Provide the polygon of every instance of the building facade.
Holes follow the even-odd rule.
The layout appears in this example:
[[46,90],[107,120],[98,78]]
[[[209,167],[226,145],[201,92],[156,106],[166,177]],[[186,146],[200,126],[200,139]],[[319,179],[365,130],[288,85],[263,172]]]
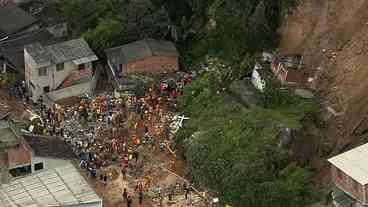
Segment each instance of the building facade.
[[[334,193],[340,195],[339,197],[333,196],[335,200],[335,206],[339,207],[343,207],[347,205],[337,201],[341,200],[350,200],[353,202],[349,202],[349,206],[355,207],[364,206],[368,206],[368,143],[341,154],[331,158],[328,160],[331,165],[331,179],[336,188],[344,193]],[[340,198],[345,197],[345,199]]]
[[0,184],[10,182],[15,178],[25,176],[44,170],[58,168],[71,164],[71,160],[76,160],[77,158],[71,148],[63,141],[55,137],[47,137],[39,135],[29,134],[22,134],[16,126],[11,121],[0,121],[0,143],[5,144],[5,148],[0,149]]
[[77,39],[53,45],[44,46],[39,43],[26,46],[24,50],[25,70],[25,76],[26,84],[31,94],[31,98],[35,103],[43,94],[55,101],[61,99],[79,95],[87,92],[91,92],[94,88],[96,83],[93,79],[94,72],[92,62],[97,60],[97,58],[84,39]]
[[118,47],[105,50],[106,54],[108,58],[109,64],[113,65],[116,73],[120,75],[126,74],[137,73],[149,73],[153,74],[162,73],[168,73],[177,71],[179,68],[178,60],[179,56],[178,52],[175,46],[172,42],[159,40],[149,39],[145,39],[128,44]]
[[179,55],[175,46],[172,42],[152,39],[144,39],[125,45],[105,50],[108,61],[108,71],[109,79],[115,89],[116,94],[126,90],[125,89],[133,87],[131,83],[130,76],[139,75],[171,73],[179,70]]
[[282,56],[278,56],[274,57],[271,63],[271,69],[274,74],[281,83],[291,85],[302,85],[305,81],[307,77],[303,69],[303,57],[300,55],[286,55]]

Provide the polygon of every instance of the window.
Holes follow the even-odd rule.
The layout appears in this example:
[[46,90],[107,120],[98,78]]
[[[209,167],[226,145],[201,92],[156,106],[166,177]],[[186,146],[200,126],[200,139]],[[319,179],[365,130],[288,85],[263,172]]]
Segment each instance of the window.
[[39,68],[39,76],[47,76],[47,68],[46,67],[43,67]]
[[43,87],[44,94],[45,93],[51,92],[50,91],[50,87],[48,86],[47,86]]
[[56,65],[56,70],[59,71],[64,70],[64,63],[61,63]]
[[44,169],[43,163],[36,163],[34,166],[35,171],[41,170]]
[[27,165],[27,166],[15,168],[14,169],[10,169],[9,172],[11,175],[12,176],[14,177],[23,176],[30,174],[31,174],[31,165]]
[[86,64],[79,64],[78,66],[78,70],[84,70],[86,66],[84,65]]

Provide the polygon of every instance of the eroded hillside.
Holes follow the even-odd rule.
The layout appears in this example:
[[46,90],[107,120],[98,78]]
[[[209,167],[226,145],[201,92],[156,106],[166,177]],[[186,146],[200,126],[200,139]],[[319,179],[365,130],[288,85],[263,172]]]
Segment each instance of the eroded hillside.
[[318,113],[307,120],[304,128],[297,137],[293,144],[292,153],[296,159],[310,158],[317,166],[323,166],[325,158],[360,144],[368,141],[368,89],[368,15],[368,1],[364,0],[347,1],[343,0],[305,0],[294,12],[287,17],[280,31],[282,39],[280,49],[284,53],[302,53],[305,58],[306,67],[311,73],[315,73],[315,89],[321,101],[325,103],[326,109],[328,105],[331,113]]

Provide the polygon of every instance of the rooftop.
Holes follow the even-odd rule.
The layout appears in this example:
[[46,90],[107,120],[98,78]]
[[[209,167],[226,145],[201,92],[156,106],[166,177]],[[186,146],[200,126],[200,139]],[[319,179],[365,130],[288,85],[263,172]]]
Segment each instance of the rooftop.
[[288,54],[286,55],[285,55],[278,57],[278,61],[282,63],[284,66],[285,67],[291,69],[302,69],[304,65],[303,58],[303,56],[298,54]]
[[17,71],[21,73],[22,74],[24,74],[24,47],[35,42],[40,42],[40,43],[45,45],[50,44],[54,44],[60,41],[60,40],[56,38],[45,29],[39,29],[41,30],[34,31],[32,32],[14,36],[10,39],[5,40],[0,42],[0,56],[3,56],[8,59],[9,62],[16,67]]
[[44,157],[48,157],[62,159],[66,159],[70,160],[77,159],[77,158],[74,152],[71,147],[58,137],[54,137],[44,136],[32,134],[23,134],[23,137],[33,150],[36,156]]
[[0,9],[0,38],[3,37],[16,33],[25,28],[30,26],[36,22],[37,20],[27,13],[15,5],[9,4],[10,5],[1,6]]
[[95,192],[72,164],[70,164],[63,167],[44,171],[36,174],[15,180],[8,184],[4,184],[0,185],[0,206],[5,207],[32,207],[61,206],[73,206],[82,204],[102,202]]
[[159,40],[151,39],[145,39],[134,42],[118,47],[107,49],[105,51],[108,58],[110,60],[115,64],[124,64],[132,62],[143,59],[147,57],[156,56],[174,56],[174,57],[178,56],[178,52],[175,46],[172,42],[168,41]]
[[11,146],[19,144],[20,140],[19,141],[18,135],[15,129],[12,124],[6,121],[0,121],[0,143],[4,144],[7,146]]
[[364,185],[368,184],[368,143],[338,155],[329,159],[328,161],[339,169],[358,182],[363,185]]
[[81,63],[89,61],[94,61],[98,59],[88,44],[83,38],[78,38],[80,39],[76,39],[56,44],[45,46],[41,45],[40,43],[36,43],[29,45],[25,47],[27,51],[37,64],[46,64],[51,63],[55,64],[70,61],[77,61],[83,59]]

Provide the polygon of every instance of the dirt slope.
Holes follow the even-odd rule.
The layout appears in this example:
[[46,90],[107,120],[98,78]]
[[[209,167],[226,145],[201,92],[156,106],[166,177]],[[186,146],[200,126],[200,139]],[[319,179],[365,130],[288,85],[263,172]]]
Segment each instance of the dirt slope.
[[315,90],[320,97],[327,100],[327,105],[341,116],[328,116],[324,113],[318,113],[313,117],[307,119],[304,129],[297,135],[291,152],[297,159],[310,158],[320,164],[326,158],[361,144],[368,142],[368,119],[364,120],[368,115],[368,11],[368,1],[364,0],[349,1],[345,0],[303,0],[300,6],[290,15],[286,18],[280,31],[282,39],[280,49],[284,53],[300,53],[304,55],[307,69],[316,74]]

